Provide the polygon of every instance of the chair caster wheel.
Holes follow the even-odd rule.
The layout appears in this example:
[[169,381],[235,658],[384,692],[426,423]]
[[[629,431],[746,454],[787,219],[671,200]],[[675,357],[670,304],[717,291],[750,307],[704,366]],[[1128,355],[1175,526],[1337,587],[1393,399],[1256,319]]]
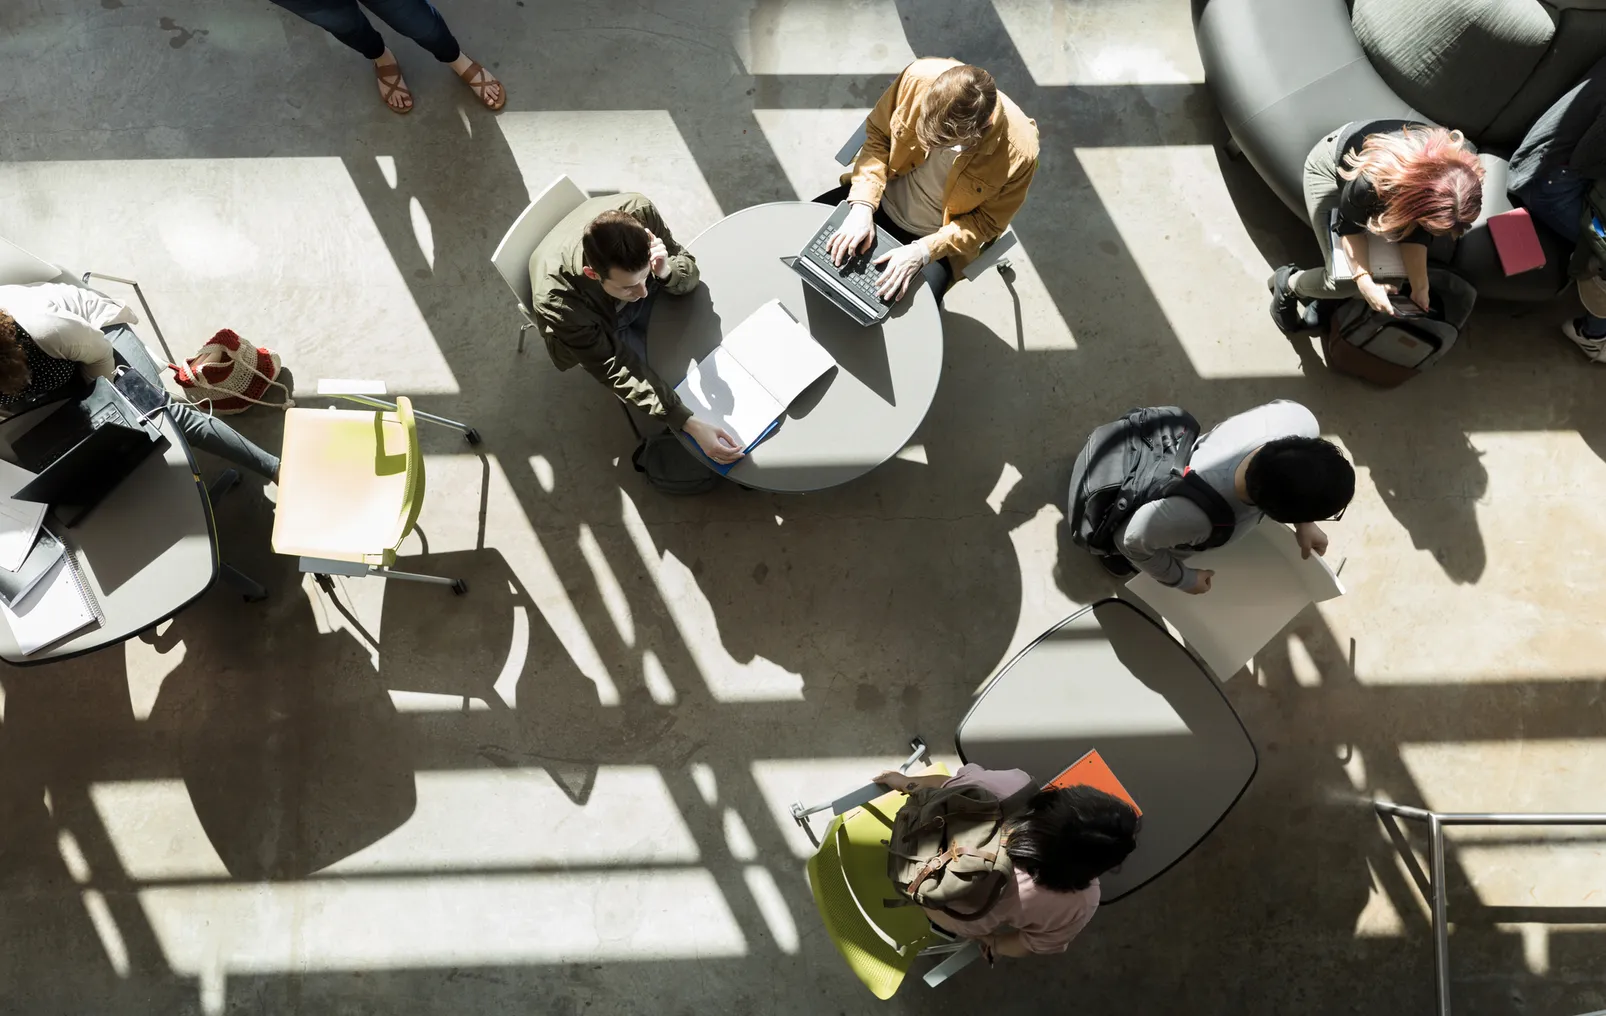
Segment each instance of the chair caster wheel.
[[453,582],[451,588],[455,595],[465,595],[468,590],[467,584],[464,580],[458,579]]
[[482,438],[477,428],[470,428],[465,434],[466,439],[470,445],[476,446],[481,444]]
[[997,265],[997,269],[1000,275],[1007,281],[1015,281],[1016,273],[1011,261],[1006,258],[1000,260]]

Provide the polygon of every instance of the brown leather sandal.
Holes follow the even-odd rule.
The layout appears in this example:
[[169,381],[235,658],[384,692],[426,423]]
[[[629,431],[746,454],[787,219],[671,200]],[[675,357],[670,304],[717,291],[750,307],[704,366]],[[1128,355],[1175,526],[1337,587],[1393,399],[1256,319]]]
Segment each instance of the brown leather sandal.
[[[405,114],[411,111],[414,105],[412,94],[404,80],[398,62],[393,62],[385,65],[375,65],[375,71],[379,84],[382,99],[390,110],[399,114]],[[390,101],[399,95],[404,101],[401,107]]]
[[[507,96],[506,87],[502,86],[499,80],[476,61],[471,61],[469,67],[459,75],[469,86],[484,105],[493,111],[500,110],[505,105]],[[493,84],[499,88],[499,97],[493,102],[486,93]]]

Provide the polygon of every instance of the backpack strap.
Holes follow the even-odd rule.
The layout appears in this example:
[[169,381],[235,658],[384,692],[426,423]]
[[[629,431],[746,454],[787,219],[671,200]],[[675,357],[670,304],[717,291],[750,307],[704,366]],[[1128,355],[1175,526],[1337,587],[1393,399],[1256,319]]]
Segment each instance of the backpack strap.
[[1205,540],[1194,545],[1192,549],[1202,551],[1222,546],[1229,541],[1236,529],[1237,521],[1236,514],[1224,497],[1200,477],[1190,466],[1185,468],[1169,490],[1167,496],[1181,496],[1197,506],[1208,518],[1212,527],[1211,535]]

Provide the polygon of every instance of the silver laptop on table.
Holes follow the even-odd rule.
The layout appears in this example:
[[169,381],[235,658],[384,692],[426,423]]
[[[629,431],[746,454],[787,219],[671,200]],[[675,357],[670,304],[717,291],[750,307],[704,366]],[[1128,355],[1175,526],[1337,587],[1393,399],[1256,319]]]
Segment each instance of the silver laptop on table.
[[831,214],[798,255],[781,259],[807,283],[861,326],[877,324],[887,317],[891,306],[876,295],[876,281],[882,269],[873,264],[876,259],[902,245],[897,239],[878,226],[872,249],[853,256],[840,266],[834,265],[827,249],[829,239],[846,219],[852,203],[843,201]]

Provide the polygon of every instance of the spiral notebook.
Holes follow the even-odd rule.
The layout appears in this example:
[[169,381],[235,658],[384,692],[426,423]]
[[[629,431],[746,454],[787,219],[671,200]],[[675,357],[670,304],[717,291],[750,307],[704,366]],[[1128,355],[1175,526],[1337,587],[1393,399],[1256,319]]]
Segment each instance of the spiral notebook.
[[104,616],[96,599],[88,589],[70,552],[64,554],[27,593],[11,607],[0,602],[0,611],[9,627],[21,653],[26,656],[90,627],[104,624]]

